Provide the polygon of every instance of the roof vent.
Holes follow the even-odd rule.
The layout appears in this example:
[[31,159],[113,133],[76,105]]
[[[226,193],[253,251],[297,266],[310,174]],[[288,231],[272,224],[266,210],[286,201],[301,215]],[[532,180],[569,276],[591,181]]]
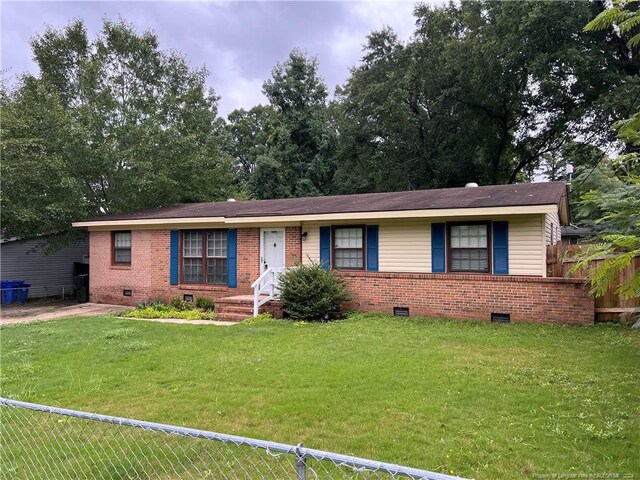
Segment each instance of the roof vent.
[[228,201],[226,202],[236,202],[236,199],[232,198],[230,198],[226,200]]
[[478,187],[478,184],[474,182],[470,182],[465,185],[465,188],[473,188]]

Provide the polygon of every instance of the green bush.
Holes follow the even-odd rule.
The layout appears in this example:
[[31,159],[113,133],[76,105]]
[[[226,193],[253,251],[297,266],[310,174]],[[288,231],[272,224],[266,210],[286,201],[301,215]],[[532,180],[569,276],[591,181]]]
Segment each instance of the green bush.
[[291,319],[309,321],[325,321],[337,317],[340,311],[341,303],[350,298],[342,280],[335,276],[332,271],[325,270],[317,263],[312,263],[288,271],[281,275],[279,284],[280,296],[286,316]]
[[214,310],[215,305],[214,301],[208,298],[200,296],[196,297],[196,303],[195,301],[196,308],[210,311]]
[[[187,302],[183,300],[178,296],[175,296],[170,299],[168,306],[172,307],[177,310],[181,311],[185,311],[190,310],[193,308],[193,304],[191,302]],[[167,306],[159,302],[162,305]]]

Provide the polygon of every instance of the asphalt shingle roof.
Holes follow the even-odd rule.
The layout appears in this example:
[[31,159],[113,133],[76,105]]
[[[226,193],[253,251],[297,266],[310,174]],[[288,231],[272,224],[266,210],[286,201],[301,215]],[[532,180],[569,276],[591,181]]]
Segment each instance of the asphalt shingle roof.
[[558,204],[566,193],[566,184],[562,182],[538,183],[484,186],[478,187],[423,190],[396,192],[282,199],[180,204],[119,214],[101,216],[84,221],[98,221],[221,217],[229,218],[263,216],[281,216],[390,211],[498,207]]

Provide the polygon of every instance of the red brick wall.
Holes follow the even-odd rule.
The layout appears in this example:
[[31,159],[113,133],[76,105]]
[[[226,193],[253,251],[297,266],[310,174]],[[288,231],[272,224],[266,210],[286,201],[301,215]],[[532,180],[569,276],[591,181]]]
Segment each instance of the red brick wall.
[[415,274],[364,272],[341,272],[337,274],[344,279],[353,299],[346,305],[357,310],[382,312],[392,314],[394,306],[409,307],[411,316],[421,315],[490,320],[491,312],[511,314],[511,322],[558,323],[588,325],[594,322],[594,301],[582,281],[573,279],[514,276],[471,275],[455,274]]
[[302,227],[286,227],[285,232],[285,265],[289,267],[298,265],[301,263],[302,255],[302,241],[301,239]]
[[[393,306],[409,307],[411,315],[423,315],[459,318],[475,318],[489,320],[491,312],[511,314],[511,320],[517,322],[531,322],[591,324],[594,317],[594,302],[580,280],[571,279],[505,276],[447,274],[416,274],[365,272],[340,272],[353,296],[350,306],[358,310],[392,313]],[[174,296],[181,296],[186,293],[203,296],[216,300],[221,297],[253,293],[250,285],[259,276],[260,228],[239,228],[238,233],[238,287],[231,289],[223,285],[169,285],[170,234],[168,230],[132,231],[132,265],[124,267],[111,265],[111,232],[90,232],[90,302],[134,305],[150,299],[168,300]],[[299,227],[287,227],[285,233],[287,267],[299,264],[301,256],[301,231]],[[132,289],[132,297],[123,297],[123,289]]]
[[[89,284],[90,288],[90,301],[100,303],[128,304],[133,305],[148,297],[152,290],[151,257],[153,249],[152,238],[156,232],[150,231],[133,231],[132,236],[132,261],[131,266],[120,266],[112,265],[112,258],[111,254],[112,242],[111,232],[90,232],[89,242],[90,268]],[[134,297],[123,297],[123,289],[133,289]]]
[[254,293],[250,286],[260,275],[260,228],[241,228],[237,230],[238,234],[237,241],[237,273],[238,289],[247,290],[237,294]]
[[[111,266],[111,232],[90,232],[90,302],[132,305],[157,298],[167,302],[173,296],[181,296],[186,293],[209,298],[216,300],[221,297],[254,293],[250,286],[259,275],[259,228],[239,228],[238,232],[237,257],[237,288],[229,288],[224,285],[169,285],[170,231],[164,230],[132,231],[132,262],[130,267]],[[132,297],[123,296],[123,289],[132,289]]]

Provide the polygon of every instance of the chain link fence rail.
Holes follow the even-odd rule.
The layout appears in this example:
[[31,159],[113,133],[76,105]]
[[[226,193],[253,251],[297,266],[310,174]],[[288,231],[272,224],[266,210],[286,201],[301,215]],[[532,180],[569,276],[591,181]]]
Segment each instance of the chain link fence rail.
[[160,479],[164,480],[191,479],[289,479],[301,480],[322,479],[388,479],[463,480],[458,477],[313,449],[238,436],[66,409],[0,398],[0,478],[4,480],[13,479]]

